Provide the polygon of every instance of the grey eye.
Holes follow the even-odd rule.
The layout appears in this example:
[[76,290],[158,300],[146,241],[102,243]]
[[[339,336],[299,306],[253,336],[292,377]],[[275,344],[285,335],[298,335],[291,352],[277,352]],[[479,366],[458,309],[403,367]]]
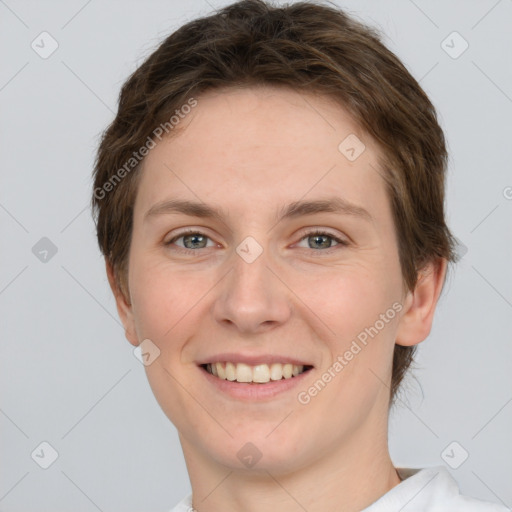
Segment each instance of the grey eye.
[[182,236],[183,240],[183,245],[184,243],[185,248],[190,249],[202,248],[206,247],[206,242],[208,238],[207,237],[198,233],[197,234],[193,234]]

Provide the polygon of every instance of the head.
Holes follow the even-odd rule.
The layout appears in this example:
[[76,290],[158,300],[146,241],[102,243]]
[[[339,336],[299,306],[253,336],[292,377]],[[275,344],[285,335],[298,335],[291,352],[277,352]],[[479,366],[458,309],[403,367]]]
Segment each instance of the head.
[[[292,407],[308,411],[306,424],[299,413],[287,420],[286,435],[277,433],[264,441],[278,460],[282,450],[294,450],[305,435],[328,453],[332,439],[350,436],[372,416],[380,418],[394,400],[418,344],[428,335],[449,262],[454,261],[454,243],[444,216],[444,186],[447,158],[445,140],[430,100],[397,57],[383,45],[378,34],[335,8],[302,2],[276,8],[259,0],[245,0],[183,26],[167,38],[128,79],[121,91],[117,115],[102,137],[95,166],[93,206],[96,214],[98,242],[106,260],[107,271],[129,342],[136,345],[148,338],[160,349],[160,356],[145,370],[160,405],[180,431],[191,431],[189,441],[212,449],[224,435],[235,450],[242,440],[260,438]],[[201,365],[225,354],[288,356],[313,367],[302,375],[301,397],[292,404],[282,397],[255,403],[223,398],[200,379]],[[333,426],[319,444],[317,433],[327,413],[334,415]],[[306,445],[297,456],[305,464],[309,453]],[[210,404],[221,417],[215,419],[203,404]],[[176,201],[189,203],[177,214]]]

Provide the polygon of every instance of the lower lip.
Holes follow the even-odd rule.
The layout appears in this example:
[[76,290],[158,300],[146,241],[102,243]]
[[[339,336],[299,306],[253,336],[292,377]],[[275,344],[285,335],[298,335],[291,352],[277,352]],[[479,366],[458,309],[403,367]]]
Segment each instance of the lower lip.
[[270,381],[267,383],[242,383],[221,379],[208,372],[207,370],[200,366],[199,368],[210,383],[220,391],[234,398],[249,401],[262,400],[274,397],[292,389],[302,382],[306,375],[310,373],[312,369],[290,378],[276,381]]

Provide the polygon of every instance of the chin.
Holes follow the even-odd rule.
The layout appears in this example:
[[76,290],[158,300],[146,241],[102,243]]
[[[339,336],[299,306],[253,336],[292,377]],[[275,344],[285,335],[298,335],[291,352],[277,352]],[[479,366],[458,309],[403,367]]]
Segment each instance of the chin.
[[263,432],[255,432],[253,427],[251,432],[247,428],[247,436],[239,432],[232,438],[227,435],[213,439],[200,439],[204,451],[211,459],[233,471],[264,475],[268,477],[268,473],[273,474],[287,474],[296,471],[305,457],[304,450],[304,442],[295,441],[288,435],[285,443],[279,435],[272,439],[273,434],[268,435],[275,426]]

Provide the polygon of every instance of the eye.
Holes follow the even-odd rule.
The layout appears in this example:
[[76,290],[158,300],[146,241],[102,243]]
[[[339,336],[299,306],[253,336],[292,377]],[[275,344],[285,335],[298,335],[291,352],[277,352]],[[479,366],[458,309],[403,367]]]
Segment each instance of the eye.
[[[197,253],[199,249],[205,249],[215,245],[207,235],[197,230],[188,230],[177,235],[163,244],[169,246],[175,245],[176,250],[190,254]],[[329,252],[337,246],[349,246],[348,242],[328,232],[320,230],[314,230],[303,235],[300,241],[308,240],[308,244],[307,249],[311,249],[317,252],[321,248],[321,252]],[[177,245],[176,242],[182,239],[183,246]],[[206,244],[210,239],[211,245]],[[333,240],[336,245],[331,245]]]
[[168,241],[164,243],[167,246],[173,245],[177,240],[183,239],[183,248],[179,245],[177,246],[179,250],[186,252],[197,252],[196,249],[202,249],[207,248],[206,244],[209,237],[205,234],[199,231],[192,230],[188,230],[179,234]]
[[[323,231],[319,230],[317,230],[307,233],[301,238],[301,243],[304,239],[308,241],[308,248],[314,250],[323,249],[323,252],[329,252],[329,250],[334,248],[337,245],[346,246],[348,245],[348,242],[328,232]],[[332,241],[336,242],[335,246],[332,246]]]

